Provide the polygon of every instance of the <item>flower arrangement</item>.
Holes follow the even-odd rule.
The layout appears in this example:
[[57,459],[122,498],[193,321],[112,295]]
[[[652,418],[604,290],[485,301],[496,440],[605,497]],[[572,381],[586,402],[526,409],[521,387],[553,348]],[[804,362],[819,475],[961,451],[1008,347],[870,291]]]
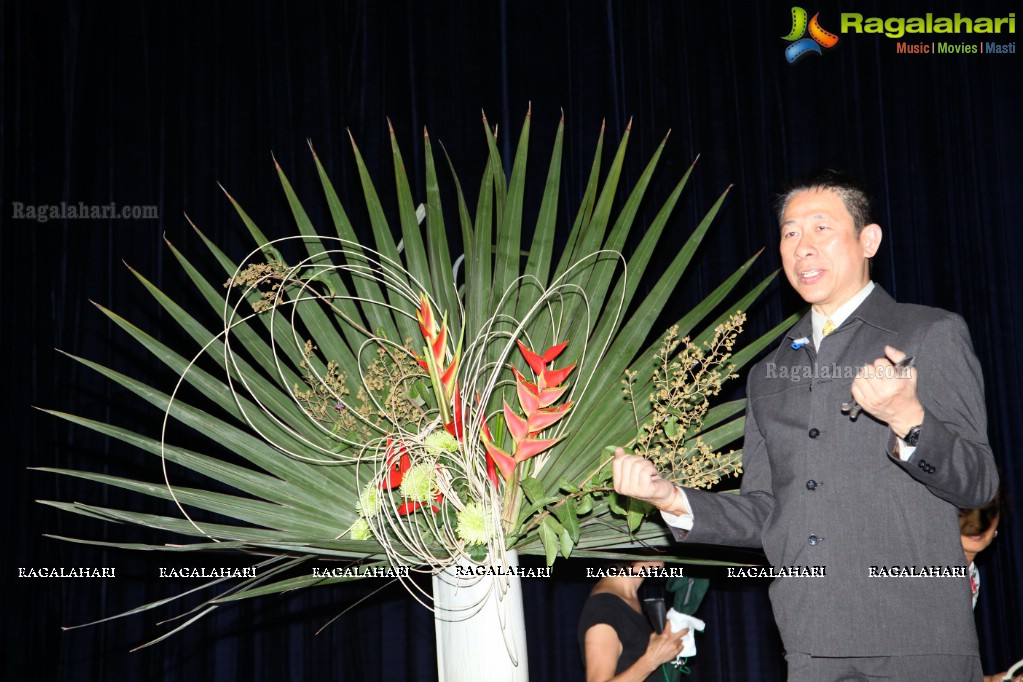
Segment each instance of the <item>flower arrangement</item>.
[[[487,119],[483,126],[489,155],[472,215],[457,174],[451,174],[457,219],[446,215],[429,135],[425,137],[425,202],[417,209],[398,146],[391,131],[398,227],[393,229],[359,150],[352,144],[369,224],[361,240],[317,156],[313,156],[336,235],[314,226],[281,168],[277,170],[299,234],[270,241],[233,198],[227,195],[257,246],[239,264],[196,230],[229,278],[221,289],[170,243],[169,248],[208,305],[222,317],[222,329],[211,329],[138,273],[133,273],[158,303],[202,348],[191,358],[169,348],[109,309],[101,311],[181,378],[168,394],[85,359],[78,359],[165,413],[162,434],[142,434],[74,415],[54,414],[159,456],[161,484],[71,470],[50,470],[169,500],[177,513],[158,515],[59,501],[45,503],[94,519],[139,524],[173,533],[174,543],[144,549],[234,550],[262,555],[259,578],[243,580],[206,603],[212,609],[228,601],[354,579],[309,574],[309,563],[330,561],[397,566],[435,574],[457,561],[499,562],[508,550],[546,556],[600,556],[670,543],[662,525],[642,522],[647,509],[613,493],[608,445],[625,444],[650,457],[680,484],[708,486],[741,469],[741,452],[717,453],[741,434],[742,400],[712,406],[709,399],[792,320],[735,352],[744,311],[769,283],[771,276],[731,303],[729,297],[756,257],[748,261],[657,341],[654,325],[726,197],[722,194],[642,299],[637,276],[649,266],[692,168],[664,199],[628,260],[622,254],[663,149],[663,141],[617,213],[613,212],[629,136],[627,131],[602,179],[603,131],[580,205],[561,254],[555,254],[564,123],[557,130],[530,243],[524,243],[523,216],[530,123],[527,115],[508,176]],[[172,420],[208,436],[232,457],[188,450],[165,437]],[[218,481],[217,491],[178,485],[174,478],[183,470]],[[218,514],[217,522],[201,519],[197,511]]]

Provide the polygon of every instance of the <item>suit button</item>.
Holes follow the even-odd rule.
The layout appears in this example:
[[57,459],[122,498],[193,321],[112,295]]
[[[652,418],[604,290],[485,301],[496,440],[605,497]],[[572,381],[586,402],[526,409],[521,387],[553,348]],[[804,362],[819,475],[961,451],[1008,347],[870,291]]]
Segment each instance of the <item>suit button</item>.
[[819,429],[815,428],[811,428],[808,433],[809,437],[813,439],[816,439],[820,434],[820,433]]
[[811,534],[808,538],[808,544],[812,546],[816,546],[822,539],[814,534]]
[[814,491],[819,484],[814,480],[811,479],[806,482],[806,486],[807,490],[812,491]]

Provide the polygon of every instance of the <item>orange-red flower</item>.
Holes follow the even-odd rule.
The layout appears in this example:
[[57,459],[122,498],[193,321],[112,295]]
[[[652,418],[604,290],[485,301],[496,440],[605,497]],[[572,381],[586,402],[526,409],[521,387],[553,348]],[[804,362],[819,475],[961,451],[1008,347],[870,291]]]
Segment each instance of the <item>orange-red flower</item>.
[[[484,423],[480,437],[486,452],[487,476],[496,489],[499,483],[498,472],[507,480],[511,478],[517,464],[545,451],[561,440],[536,438],[541,432],[557,423],[571,408],[572,402],[556,406],[568,389],[562,385],[575,368],[574,364],[560,369],[548,368],[568,345],[567,341],[552,346],[541,353],[534,352],[521,341],[517,341],[519,349],[535,376],[535,381],[529,381],[513,366],[520,415],[505,402],[503,415],[513,442],[513,453],[507,452],[495,444],[488,426]],[[457,374],[461,348],[461,341],[452,357],[451,363],[445,366],[447,355],[447,323],[446,316],[438,323],[428,298],[421,292],[416,316],[426,345],[417,361],[429,374],[436,394],[442,423],[448,432],[461,442],[464,438],[463,410]],[[396,480],[400,485],[402,461],[400,457],[388,480]],[[409,513],[421,507],[421,503],[407,502],[399,508],[399,513]]]
[[[380,489],[392,491],[400,487],[406,473],[412,467],[411,458],[404,444],[400,442],[395,443],[392,439],[388,438],[386,451],[387,461],[386,473],[380,485]],[[423,502],[413,501],[405,501],[397,509],[397,513],[402,516],[407,515],[416,511],[424,506]],[[439,512],[439,506],[443,501],[443,494],[438,492],[434,499],[435,504],[431,506],[434,513]]]
[[514,454],[508,453],[494,443],[488,430],[482,438],[488,457],[488,465],[493,460],[506,480],[510,479],[517,464],[545,451],[555,445],[560,439],[539,439],[534,437],[557,422],[571,409],[571,402],[556,407],[552,406],[567,392],[567,386],[561,386],[576,365],[557,370],[547,368],[567,346],[567,341],[547,349],[543,354],[537,354],[518,340],[519,348],[526,361],[537,377],[536,382],[529,382],[516,368],[512,368],[515,378],[518,401],[523,414],[519,414],[505,401],[503,408],[503,416],[514,444]]
[[388,438],[385,454],[387,458],[386,462],[386,474],[380,485],[381,489],[390,490],[400,486],[405,472],[411,467],[411,459],[403,443],[394,443],[391,438]]
[[423,357],[416,357],[418,364],[429,373],[439,400],[439,408],[445,424],[451,422],[450,407],[457,391],[456,377],[460,358],[461,341],[454,352],[452,362],[445,367],[447,337],[448,333],[446,315],[438,327],[432,308],[425,294],[420,292],[420,304],[416,314],[423,337],[427,344],[423,351]]
[[[420,509],[425,506],[424,503],[416,501],[406,501],[397,508],[397,514],[401,516],[406,516]],[[443,500],[443,493],[438,493],[435,498],[435,504],[431,505],[431,509],[436,515],[440,510],[437,505],[441,504]]]
[[460,442],[463,441],[464,431],[463,415],[461,402],[460,389],[456,380],[454,383],[453,406],[453,412],[451,420],[443,424],[448,433],[454,437]]

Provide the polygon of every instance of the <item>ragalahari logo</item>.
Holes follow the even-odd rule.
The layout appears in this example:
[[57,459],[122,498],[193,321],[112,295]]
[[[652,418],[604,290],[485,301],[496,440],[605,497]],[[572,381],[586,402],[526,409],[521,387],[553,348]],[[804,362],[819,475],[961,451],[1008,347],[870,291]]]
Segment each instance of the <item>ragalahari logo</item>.
[[[819,13],[816,14],[807,22],[807,12],[803,8],[794,6],[791,10],[792,16],[792,27],[790,33],[782,38],[792,43],[785,48],[786,59],[790,64],[794,64],[805,56],[814,53],[819,55],[823,54],[821,48],[831,48],[838,44],[838,36],[822,28],[818,21]],[[805,37],[808,31],[810,37]]]

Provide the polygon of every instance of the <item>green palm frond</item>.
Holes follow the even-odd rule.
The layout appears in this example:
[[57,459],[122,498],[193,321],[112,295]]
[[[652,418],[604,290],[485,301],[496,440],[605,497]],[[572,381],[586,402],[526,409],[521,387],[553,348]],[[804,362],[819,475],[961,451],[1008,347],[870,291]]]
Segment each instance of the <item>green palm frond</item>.
[[[57,411],[52,414],[155,455],[154,479],[147,482],[70,470],[45,469],[171,502],[180,513],[168,516],[54,501],[44,503],[88,518],[146,526],[175,534],[175,544],[106,543],[129,549],[181,551],[230,550],[280,558],[265,575],[208,600],[206,608],[237,599],[338,581],[294,573],[297,567],[316,559],[384,563],[389,548],[378,539],[352,539],[349,531],[360,518],[355,502],[366,486],[379,482],[394,408],[387,401],[391,389],[400,389],[410,434],[434,427],[429,378],[411,376],[396,386],[369,386],[375,359],[387,366],[410,361],[422,336],[416,316],[421,291],[447,320],[451,350],[464,344],[466,366],[490,382],[466,383],[465,406],[476,409],[470,386],[483,387],[472,434],[488,419],[498,442],[510,442],[500,414],[503,401],[514,401],[515,385],[505,368],[516,358],[515,339],[537,350],[569,340],[562,366],[576,362],[570,417],[545,437],[563,437],[550,451],[518,466],[515,512],[504,536],[510,549],[547,556],[605,556],[609,551],[668,546],[668,534],[607,489],[607,445],[630,443],[654,409],[642,399],[629,406],[620,387],[625,371],[650,364],[661,344],[656,327],[728,193],[719,197],[642,299],[640,281],[664,243],[664,234],[693,169],[692,165],[653,211],[650,225],[639,222],[666,141],[662,141],[633,187],[620,186],[631,130],[627,130],[604,174],[602,130],[585,189],[561,252],[557,252],[564,122],[558,126],[544,180],[531,184],[526,175],[531,120],[527,114],[507,178],[493,129],[483,119],[488,155],[474,212],[469,209],[460,179],[448,159],[454,199],[444,206],[433,146],[425,137],[425,211],[419,211],[392,128],[393,198],[399,225],[389,223],[385,204],[353,140],[368,230],[357,230],[317,156],[312,152],[332,224],[315,226],[280,166],[276,168],[297,229],[297,236],[271,242],[231,195],[227,196],[254,241],[252,253],[239,265],[196,229],[222,272],[204,273],[170,242],[168,247],[210,310],[190,311],[138,273],[132,273],[201,352],[172,349],[111,310],[100,311],[180,378],[171,394],[82,358],[73,358],[166,414],[163,433],[148,435]],[[755,255],[676,323],[680,334],[702,345],[737,311],[749,308],[771,277],[735,298],[735,290],[754,262]],[[742,435],[742,400],[713,406],[689,438],[717,451]],[[213,440],[227,456],[193,451],[170,442],[169,424],[179,423]],[[793,321],[788,320],[730,357],[732,372],[745,365]],[[423,552],[443,554],[442,531],[454,522],[441,513],[423,540]],[[175,485],[171,466],[215,482],[215,490]],[[526,193],[533,184],[543,189],[536,217],[525,216]],[[634,396],[648,396],[654,381],[647,373],[635,381]],[[482,455],[465,471],[468,478],[485,470]],[[202,323],[211,311],[224,321],[221,329]],[[621,255],[635,233],[642,233],[628,259]]]

